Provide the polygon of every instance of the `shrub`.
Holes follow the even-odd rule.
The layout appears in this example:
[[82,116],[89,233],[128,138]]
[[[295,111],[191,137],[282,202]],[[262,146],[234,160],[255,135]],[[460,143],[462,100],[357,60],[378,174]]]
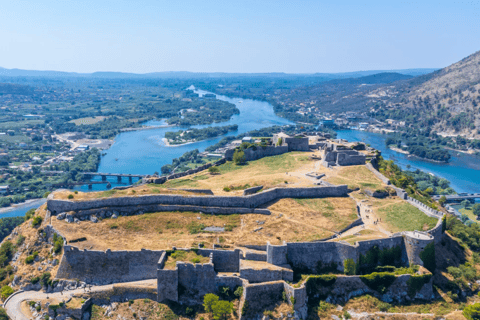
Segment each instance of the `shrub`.
[[130,299],[129,302],[129,306],[131,306],[134,302],[134,300]]
[[187,307],[185,311],[185,314],[190,317],[193,317],[191,316],[195,315],[195,313],[194,309],[190,308],[192,307]]
[[192,222],[187,225],[187,229],[188,229],[190,234],[197,234],[202,231],[205,227],[206,226],[202,223],[200,223],[193,221],[195,222]]
[[10,286],[6,285],[1,288],[1,296],[3,300],[4,300],[10,296],[10,295],[14,293],[14,291]]
[[25,263],[27,264],[30,264],[34,262],[35,258],[38,256],[38,252],[34,252],[32,255],[26,257],[28,258],[25,259]]
[[409,278],[407,282],[408,288],[408,294],[412,299],[418,291],[423,287],[423,285],[429,282],[432,276],[431,274],[426,274],[422,275],[413,275]]
[[238,298],[240,298],[243,294],[243,289],[245,289],[241,286],[240,286],[236,288],[234,292],[234,295]]
[[424,267],[433,273],[434,272],[436,268],[435,255],[435,247],[433,242],[430,242],[419,255],[424,264]]
[[42,217],[38,216],[35,216],[32,221],[32,226],[35,227],[39,226],[42,222],[43,221]]
[[387,312],[391,307],[392,306],[388,303],[382,302],[381,301],[378,305],[379,310],[383,312]]
[[211,174],[218,174],[220,171],[218,167],[216,166],[211,166],[210,168],[209,166],[208,172]]
[[69,194],[67,198],[69,199],[73,199],[74,197],[74,195],[73,194]]
[[63,243],[64,241],[63,237],[60,236],[55,233],[53,234],[54,252],[57,254],[59,254],[61,251],[63,247]]
[[36,276],[38,277],[34,277],[30,279],[30,282],[33,284],[35,284],[39,282],[40,278],[41,277]]
[[223,191],[228,192],[232,191],[231,190],[229,187],[225,187],[224,186]]
[[365,284],[371,289],[376,291],[382,294],[384,294],[390,286],[395,280],[396,278],[394,274],[385,272],[375,272],[368,275],[366,275],[360,276],[361,281]]
[[29,220],[30,219],[35,215],[35,211],[36,211],[35,209],[31,209],[27,211],[25,215],[25,221]]
[[52,284],[51,276],[50,272],[44,272],[40,278],[40,282],[42,285],[43,286],[51,286]]
[[480,303],[474,303],[476,304],[469,305],[464,308],[463,313],[466,319],[471,320],[479,320],[480,318]]
[[231,298],[232,294],[232,290],[227,286],[222,286],[220,287],[219,288],[219,296],[223,299],[227,300]]
[[336,280],[336,276],[334,275],[321,275],[317,276],[311,276],[307,279],[306,283],[306,287],[307,295],[310,296],[315,295],[319,288],[332,286],[335,282]]
[[326,301],[321,300],[318,305],[317,310],[319,312],[325,312],[333,308],[335,306],[331,304],[326,302]]
[[25,240],[25,236],[21,235],[19,235],[17,239],[16,244],[18,246],[22,245]]
[[214,304],[219,301],[219,297],[217,295],[209,293],[204,296],[204,301],[203,306],[205,310],[205,312],[209,313],[213,312],[212,309],[213,304]]

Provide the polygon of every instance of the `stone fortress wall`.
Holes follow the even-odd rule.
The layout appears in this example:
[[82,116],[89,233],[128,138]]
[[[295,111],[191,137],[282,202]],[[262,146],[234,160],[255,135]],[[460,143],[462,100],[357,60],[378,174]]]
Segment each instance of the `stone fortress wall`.
[[140,281],[138,280],[152,279],[156,277],[156,265],[161,256],[166,251],[162,250],[156,251],[151,250],[131,251],[114,251],[108,250],[104,251],[82,250],[70,245],[65,245],[63,254],[56,277],[60,279],[77,279],[87,283],[100,285],[121,282]]
[[54,215],[64,212],[73,211],[77,213],[90,212],[87,210],[102,209],[122,211],[128,208],[135,208],[138,210],[151,209],[151,206],[165,205],[174,206],[188,206],[230,208],[256,208],[264,204],[278,199],[287,198],[307,198],[338,197],[347,195],[348,189],[346,185],[321,187],[303,188],[274,188],[250,195],[246,196],[195,196],[173,195],[155,195],[133,196],[99,199],[84,201],[76,201],[47,199],[47,209]]
[[[218,292],[220,287],[225,286],[234,289],[240,285],[244,288],[241,306],[247,304],[247,309],[261,311],[282,300],[282,295],[284,291],[288,298],[293,297],[294,307],[301,315],[306,315],[307,294],[304,284],[297,289],[284,281],[293,273],[275,270],[257,269],[242,269],[241,259],[265,262],[278,267],[305,270],[315,274],[323,268],[334,266],[338,271],[343,271],[344,259],[352,259],[357,263],[359,256],[376,246],[380,249],[400,247],[402,252],[401,260],[404,265],[411,263],[423,265],[419,255],[426,245],[434,241],[439,242],[442,236],[442,222],[440,218],[437,225],[427,232],[402,232],[389,238],[355,242],[354,246],[342,241],[336,242],[321,241],[298,243],[285,243],[281,245],[251,246],[254,251],[203,249],[196,249],[197,254],[211,258],[208,264],[197,264],[178,262],[173,270],[163,269],[168,254],[166,250],[154,251],[149,250],[133,251],[96,251],[82,250],[66,245],[56,278],[78,279],[90,283],[111,283],[152,279],[157,278],[157,301],[169,300],[189,304],[201,303],[204,294]],[[120,209],[126,207],[135,208],[151,206],[207,206],[228,209],[253,208],[267,202],[281,198],[302,198],[332,196],[346,196],[348,186],[316,187],[314,188],[282,188],[272,189],[244,197],[232,197],[163,195],[102,199],[77,202],[51,199],[47,200],[47,208],[54,214],[67,211],[75,211],[81,214],[89,210]],[[334,303],[348,300],[352,295],[370,293],[381,296],[369,288],[356,276],[338,276],[335,284],[330,288],[329,299]],[[407,284],[410,275],[397,276],[394,283],[381,298],[388,302],[409,300]],[[428,300],[433,296],[431,280],[416,293],[416,298]]]
[[406,191],[400,188],[393,186],[388,178],[386,177],[376,169],[376,161],[372,161],[372,163],[366,163],[366,167],[376,176],[384,183],[388,185],[395,189],[397,196],[405,200],[411,204],[416,207],[427,215],[431,217],[437,218],[441,218],[443,215],[443,213],[434,209],[429,207],[421,202],[409,196]]
[[169,180],[175,179],[186,176],[198,173],[209,168],[213,166],[217,166],[226,163],[226,159],[224,158],[212,163],[208,163],[204,165],[197,167],[198,168],[188,170],[184,172],[176,173],[167,176],[163,176],[159,177],[155,176],[142,179],[144,183],[149,183],[162,184]]
[[339,145],[327,142],[321,148],[325,151],[325,155],[322,160],[322,164],[326,167],[333,166],[340,166],[361,165],[365,165],[366,161],[366,157],[364,154],[352,149]]

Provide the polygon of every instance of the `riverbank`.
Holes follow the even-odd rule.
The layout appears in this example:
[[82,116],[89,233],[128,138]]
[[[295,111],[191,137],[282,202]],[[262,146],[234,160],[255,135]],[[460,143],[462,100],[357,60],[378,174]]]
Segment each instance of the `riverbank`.
[[410,155],[410,153],[409,152],[396,147],[389,146],[390,149],[397,152],[408,155]]
[[461,153],[461,154],[454,153],[448,163],[440,163],[426,160],[394,151],[387,147],[385,143],[387,135],[365,131],[353,130],[337,130],[337,138],[352,141],[362,141],[369,144],[374,148],[381,151],[383,158],[392,160],[403,169],[413,170],[418,169],[425,172],[430,173],[443,178],[451,182],[451,187],[458,192],[476,193],[480,191],[480,157],[473,155]]
[[46,202],[46,198],[40,198],[36,199],[30,199],[24,202],[20,203],[14,204],[8,207],[0,208],[0,218],[10,217],[23,216],[24,216],[27,211],[31,209],[35,209],[39,207],[45,203]]
[[206,140],[201,140],[197,141],[189,142],[178,144],[171,144],[167,138],[162,138],[162,140],[164,143],[166,147],[178,147],[187,145],[199,142],[205,141]]

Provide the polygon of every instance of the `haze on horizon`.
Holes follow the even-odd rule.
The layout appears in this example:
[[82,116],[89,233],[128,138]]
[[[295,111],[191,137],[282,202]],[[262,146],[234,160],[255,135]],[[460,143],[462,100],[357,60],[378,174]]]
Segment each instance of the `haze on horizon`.
[[267,72],[308,73],[330,73],[366,70],[384,70],[418,68],[440,68],[455,62],[479,50],[478,44],[480,4],[474,1],[424,1],[420,4],[412,1],[339,1],[327,3],[311,0],[292,1],[283,3],[271,0],[259,1],[175,1],[142,0],[138,1],[110,0],[87,0],[83,1],[63,0],[20,0],[3,2],[0,12],[0,66],[6,68],[65,71],[87,73],[98,71],[111,71],[141,73],[169,71],[256,73]]

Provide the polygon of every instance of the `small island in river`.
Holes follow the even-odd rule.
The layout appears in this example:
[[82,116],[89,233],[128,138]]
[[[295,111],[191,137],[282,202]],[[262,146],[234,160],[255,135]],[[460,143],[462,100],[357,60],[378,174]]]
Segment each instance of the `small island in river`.
[[200,129],[191,129],[183,130],[172,132],[166,132],[164,140],[165,145],[169,146],[176,145],[174,146],[186,144],[217,137],[225,134],[231,131],[238,131],[238,125],[229,125],[227,126],[211,127]]

